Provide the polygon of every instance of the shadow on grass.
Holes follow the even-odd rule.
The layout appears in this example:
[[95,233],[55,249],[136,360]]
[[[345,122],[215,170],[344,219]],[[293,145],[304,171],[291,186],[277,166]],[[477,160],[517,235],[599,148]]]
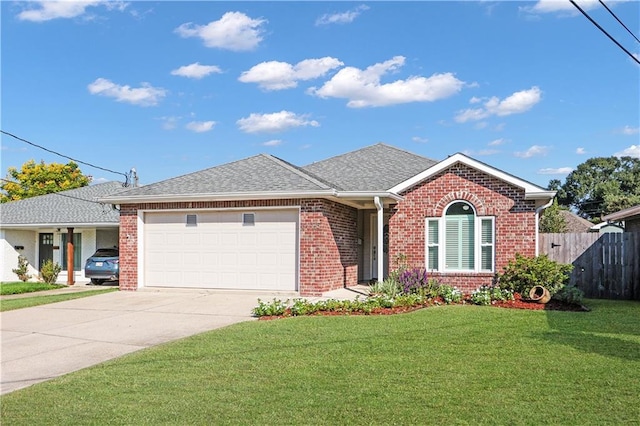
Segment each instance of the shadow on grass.
[[558,331],[550,331],[537,336],[542,340],[549,343],[569,346],[586,353],[591,353],[631,361],[640,361],[640,343],[620,338],[600,335],[584,332]]
[[591,312],[574,312],[546,311],[548,325],[550,330],[536,337],[552,343],[570,346],[580,351],[629,360],[640,361],[640,326],[640,303],[632,301],[596,300],[587,300],[585,304],[591,308]]

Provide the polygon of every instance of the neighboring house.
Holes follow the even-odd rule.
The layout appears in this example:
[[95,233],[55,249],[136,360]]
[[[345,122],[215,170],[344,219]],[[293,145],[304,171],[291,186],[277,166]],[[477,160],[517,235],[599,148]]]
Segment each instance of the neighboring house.
[[603,221],[617,223],[624,222],[624,228],[626,232],[640,232],[640,205],[632,207],[607,215],[603,217]]
[[63,269],[58,278],[58,282],[67,282],[67,270],[66,257],[68,230],[72,228],[74,244],[74,280],[84,280],[84,262],[97,248],[118,246],[119,236],[119,213],[109,204],[98,203],[97,199],[123,190],[122,183],[116,182],[109,182],[0,204],[0,281],[17,281],[17,276],[11,271],[17,267],[19,254],[25,256],[29,263],[29,271],[33,280],[37,279],[39,267],[45,260],[52,260],[61,265]]
[[601,234],[610,233],[620,233],[624,232],[624,222],[601,222],[594,225],[590,228],[590,232],[597,232]]
[[538,219],[541,211],[550,204],[556,192],[549,191],[461,154],[455,154],[439,162],[383,144],[378,144],[302,167],[295,166],[271,155],[260,155],[126,191],[101,200],[120,206],[120,288],[126,290],[148,287],[182,287],[292,291],[309,296],[375,279],[380,280],[400,264],[428,269],[430,276],[468,291],[493,282],[495,275],[518,253],[529,256],[536,255]]
[[578,233],[591,232],[594,224],[591,222],[583,218],[568,210],[559,210],[560,215],[564,218],[566,225],[566,229],[565,233]]

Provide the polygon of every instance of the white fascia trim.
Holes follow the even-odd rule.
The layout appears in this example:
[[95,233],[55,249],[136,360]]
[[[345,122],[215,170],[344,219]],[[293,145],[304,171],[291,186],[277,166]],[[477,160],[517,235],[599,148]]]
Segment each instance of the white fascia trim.
[[99,199],[99,202],[114,204],[173,202],[208,201],[223,201],[246,200],[265,200],[295,198],[317,198],[337,195],[336,191],[332,189],[331,190],[311,191],[306,192],[302,191],[290,192],[291,191],[273,192],[243,192],[229,193],[207,194],[176,194],[149,196],[140,196],[103,198]]
[[390,198],[397,201],[400,201],[404,199],[404,197],[390,191],[378,192],[370,192],[348,191],[340,191],[335,195],[339,198],[350,198],[367,199],[371,199],[377,197],[382,198]]
[[23,224],[4,224],[0,225],[0,229],[18,229],[35,228],[39,229],[62,228],[74,228],[78,229],[93,228],[107,228],[112,227],[116,228],[119,227],[119,222],[111,222],[107,223],[45,223]]
[[434,175],[459,162],[504,181],[510,184],[525,190],[525,199],[542,199],[551,198],[555,195],[555,191],[544,191],[544,189],[538,186],[478,161],[459,153],[453,155],[429,168],[415,176],[389,189],[389,192],[400,193],[410,188],[420,182]]

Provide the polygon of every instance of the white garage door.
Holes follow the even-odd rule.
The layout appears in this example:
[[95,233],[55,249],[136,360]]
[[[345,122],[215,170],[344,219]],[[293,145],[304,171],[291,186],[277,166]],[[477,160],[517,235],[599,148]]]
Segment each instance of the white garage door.
[[277,290],[296,291],[298,210],[223,211],[171,212],[149,212],[144,214],[144,280],[146,286],[236,289]]

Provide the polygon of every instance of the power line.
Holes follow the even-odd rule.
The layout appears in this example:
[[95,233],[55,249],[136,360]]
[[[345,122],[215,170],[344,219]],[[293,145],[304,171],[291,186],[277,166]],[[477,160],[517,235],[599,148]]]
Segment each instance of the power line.
[[640,60],[631,53],[614,38],[605,30],[594,20],[581,8],[576,4],[574,0],[570,0],[571,4],[573,4],[585,17],[601,31],[611,40],[626,53],[636,62],[640,65]]
[[11,137],[35,147],[39,148],[43,150],[68,159],[77,163],[86,165],[93,168],[102,170],[108,172],[121,175],[125,177],[125,186],[128,186],[129,179],[129,175],[124,173],[115,171],[89,163],[78,160],[55,151],[49,149],[5,131],[1,130],[0,129],[0,133],[4,134]]
[[640,44],[640,40],[616,15],[602,0],[599,0],[600,4],[602,4],[609,13],[627,30],[635,39]]
[[[92,203],[98,204],[103,206],[106,204],[99,202],[95,201],[81,198],[72,196],[58,192],[51,192],[47,194],[40,194],[43,195],[47,195],[52,194],[67,198]],[[19,185],[19,183],[17,182],[2,178],[0,178],[0,180],[6,183],[11,183]],[[12,201],[20,201],[18,200],[9,200]],[[33,198],[34,197],[29,197],[29,198]]]

